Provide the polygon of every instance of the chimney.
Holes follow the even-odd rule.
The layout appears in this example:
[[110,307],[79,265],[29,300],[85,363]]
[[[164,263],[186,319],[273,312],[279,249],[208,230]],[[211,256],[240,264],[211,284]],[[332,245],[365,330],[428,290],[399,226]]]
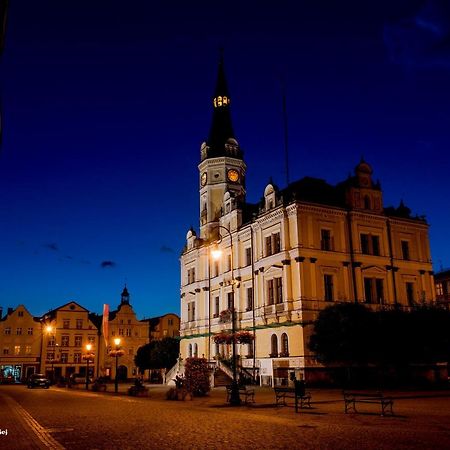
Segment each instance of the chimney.
[[7,311],[7,315],[9,315],[13,313],[14,309],[12,307],[8,307]]

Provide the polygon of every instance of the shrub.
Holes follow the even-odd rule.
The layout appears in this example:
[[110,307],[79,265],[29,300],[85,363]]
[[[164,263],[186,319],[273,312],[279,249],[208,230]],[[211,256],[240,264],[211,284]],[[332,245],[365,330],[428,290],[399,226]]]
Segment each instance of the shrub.
[[195,396],[205,396],[210,390],[210,371],[208,367],[207,362],[205,358],[187,358],[185,364],[185,375],[186,385],[189,391]]

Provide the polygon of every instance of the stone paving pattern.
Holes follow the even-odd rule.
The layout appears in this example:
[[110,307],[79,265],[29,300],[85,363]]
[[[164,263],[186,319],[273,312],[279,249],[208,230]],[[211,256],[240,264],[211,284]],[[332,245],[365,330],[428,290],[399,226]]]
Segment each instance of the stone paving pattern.
[[341,391],[328,389],[312,389],[313,409],[303,409],[296,414],[292,403],[276,407],[273,391],[269,388],[256,388],[255,405],[232,407],[225,405],[225,388],[215,388],[208,397],[176,402],[165,400],[166,386],[150,386],[150,398],[133,398],[125,395],[126,386],[122,385],[120,394],[86,392],[81,389],[52,388],[27,390],[25,386],[0,386],[0,428],[8,428],[8,436],[0,436],[0,448],[16,449],[55,448],[41,443],[35,431],[29,430],[15,417],[7,398],[11,398],[20,405],[58,442],[69,449],[236,449],[450,449],[450,391],[430,392],[395,392],[394,417],[380,417],[378,405],[364,404],[359,407],[361,414],[345,414]]

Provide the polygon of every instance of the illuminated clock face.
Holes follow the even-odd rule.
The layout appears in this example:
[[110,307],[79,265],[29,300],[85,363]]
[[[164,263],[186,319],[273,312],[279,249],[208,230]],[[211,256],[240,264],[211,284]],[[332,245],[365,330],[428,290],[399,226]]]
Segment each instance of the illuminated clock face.
[[207,181],[207,174],[205,171],[201,176],[201,185],[204,186],[205,186],[205,185]]
[[234,170],[235,169],[230,169],[229,171],[228,169],[227,175],[228,179],[233,182],[237,182],[239,179],[239,175],[238,171]]

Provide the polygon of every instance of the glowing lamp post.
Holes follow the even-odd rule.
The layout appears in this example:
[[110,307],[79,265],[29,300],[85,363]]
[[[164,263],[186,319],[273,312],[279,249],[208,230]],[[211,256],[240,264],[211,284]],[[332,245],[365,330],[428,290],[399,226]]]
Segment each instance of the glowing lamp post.
[[86,382],[85,380],[86,386],[85,384],[85,389],[88,390],[89,380],[89,364],[91,356],[90,351],[91,353],[92,348],[92,344],[86,344],[86,348],[87,352],[86,357]]
[[118,366],[119,348],[121,341],[121,339],[120,338],[116,338],[114,339],[115,349],[115,393],[118,393]]
[[[53,350],[52,355],[53,355],[51,359],[51,382],[54,383],[54,359],[55,357],[54,348],[51,350]],[[51,325],[47,325],[45,328],[45,330],[48,336],[52,334],[54,338],[54,330],[52,326]],[[53,343],[54,345],[54,340]]]
[[[241,405],[241,401],[239,393],[239,388],[237,380],[236,355],[236,345],[235,312],[234,285],[235,285],[233,266],[233,244],[232,235],[229,229],[223,226],[219,225],[219,229],[225,230],[228,234],[230,238],[230,245],[231,255],[230,262],[232,294],[231,316],[232,328],[232,360],[233,358],[232,367],[232,381],[230,397],[230,405],[237,406]],[[222,255],[222,251],[218,248],[211,249],[211,255],[214,260],[220,259]],[[219,244],[221,240],[220,238]]]

